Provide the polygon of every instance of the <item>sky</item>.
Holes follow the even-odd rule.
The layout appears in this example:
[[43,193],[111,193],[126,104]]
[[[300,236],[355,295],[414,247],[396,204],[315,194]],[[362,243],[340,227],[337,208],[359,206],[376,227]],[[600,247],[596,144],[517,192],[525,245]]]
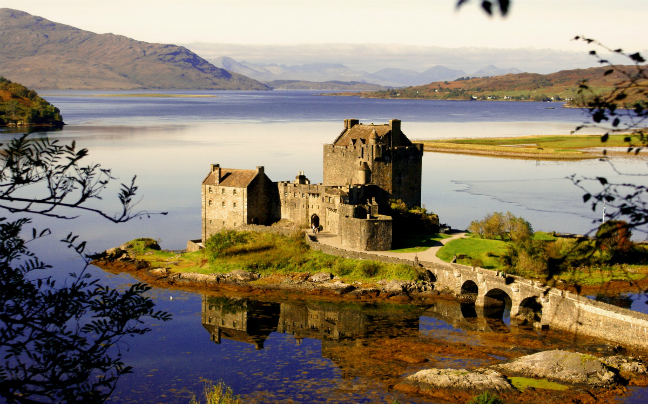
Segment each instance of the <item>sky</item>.
[[[268,62],[283,63],[279,49],[283,49],[286,60],[310,60],[305,54],[321,52],[323,44],[332,44],[330,56],[337,56],[335,62],[344,63],[340,50],[355,44],[355,51],[348,52],[349,64],[371,66],[365,59],[391,55],[391,61],[373,62],[394,65],[399,57],[404,65],[429,64],[433,61],[421,62],[420,55],[435,49],[450,51],[462,49],[467,53],[486,55],[490,52],[519,55],[518,60],[529,62],[529,52],[534,53],[537,63],[551,64],[544,58],[560,57],[573,52],[575,68],[586,62],[582,57],[591,47],[571,39],[578,34],[597,39],[614,48],[621,47],[630,51],[648,50],[648,37],[641,25],[648,19],[648,0],[514,0],[508,17],[488,17],[474,0],[457,11],[456,0],[278,0],[54,0],[0,0],[0,7],[14,8],[55,21],[98,33],[114,33],[149,42],[184,44],[203,44],[203,52],[208,52],[206,44],[211,44],[212,54],[238,46],[239,56],[245,58],[245,50],[254,50],[249,58],[260,58],[258,45],[266,45]],[[363,55],[362,48],[377,50]],[[561,60],[552,64],[570,64]],[[456,69],[463,62],[456,61]]]

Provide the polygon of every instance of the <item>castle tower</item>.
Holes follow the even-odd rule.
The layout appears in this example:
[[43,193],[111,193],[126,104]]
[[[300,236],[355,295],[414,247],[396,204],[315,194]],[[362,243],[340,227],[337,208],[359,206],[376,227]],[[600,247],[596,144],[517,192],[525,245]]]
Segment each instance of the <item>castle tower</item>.
[[339,186],[359,184],[372,184],[378,187],[377,197],[385,202],[389,199],[401,199],[410,206],[420,206],[421,200],[422,167],[423,145],[419,143],[412,143],[401,130],[401,121],[396,119],[390,120],[388,124],[362,124],[356,119],[345,119],[343,130],[333,143],[324,145],[324,186]]

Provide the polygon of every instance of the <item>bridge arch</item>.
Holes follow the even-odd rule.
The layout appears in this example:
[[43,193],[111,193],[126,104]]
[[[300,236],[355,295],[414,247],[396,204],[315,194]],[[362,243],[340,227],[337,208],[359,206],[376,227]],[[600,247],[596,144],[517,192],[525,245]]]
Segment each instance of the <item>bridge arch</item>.
[[479,290],[478,285],[472,280],[466,280],[462,285],[460,291],[460,302],[466,304],[466,303],[470,304],[474,304],[478,296]]
[[512,308],[512,300],[508,293],[503,290],[498,288],[494,288],[485,293],[483,305],[483,314],[486,321],[494,332],[509,332],[511,308]]
[[533,323],[537,322],[541,322],[542,318],[542,302],[538,296],[531,296],[533,297],[528,297],[522,300],[520,303],[516,317],[521,320],[525,322]]

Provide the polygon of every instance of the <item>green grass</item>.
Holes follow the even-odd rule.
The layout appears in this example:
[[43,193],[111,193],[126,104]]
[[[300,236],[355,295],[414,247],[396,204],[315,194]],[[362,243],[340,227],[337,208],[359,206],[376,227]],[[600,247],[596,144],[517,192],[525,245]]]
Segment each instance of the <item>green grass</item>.
[[554,236],[550,233],[538,231],[534,233],[532,238],[535,240],[548,241],[554,241],[558,239],[558,237]]
[[563,391],[570,389],[568,386],[546,380],[547,379],[537,379],[521,377],[511,377],[509,379],[512,385],[517,389],[521,391],[525,390],[529,387],[536,389],[541,389]]
[[179,254],[171,252],[148,250],[137,254],[137,258],[149,261],[151,267],[169,268],[177,272],[193,272],[205,274],[230,272],[236,269],[242,269],[263,275],[280,274],[329,272],[340,277],[344,281],[352,282],[356,281],[375,282],[381,279],[393,279],[410,281],[417,279],[417,273],[411,266],[385,263],[376,261],[347,259],[311,250],[302,237],[289,237],[265,233],[243,232],[244,236],[235,244],[223,249],[216,254],[211,254],[207,249],[195,252]]
[[433,246],[439,246],[441,240],[452,237],[450,235],[435,233],[426,235],[417,234],[402,238],[396,241],[400,248],[391,250],[391,252],[403,253],[416,252],[422,252]]
[[[451,241],[439,250],[436,255],[440,259],[450,263],[454,256],[458,257],[457,263],[472,266],[479,266],[489,269],[501,269],[502,266],[499,260],[499,256],[507,251],[508,243],[498,240],[491,240],[475,238],[463,238]],[[465,255],[465,259],[460,257]]]
[[580,149],[619,147],[629,146],[625,141],[627,135],[623,134],[609,136],[607,142],[603,143],[599,135],[568,135],[526,136],[510,138],[481,138],[438,140],[423,140],[425,145],[434,149],[441,149],[448,152],[481,153],[488,153],[506,155],[514,155],[518,157],[530,156],[535,158],[558,159],[571,159],[592,158],[598,156],[591,153],[585,153]]

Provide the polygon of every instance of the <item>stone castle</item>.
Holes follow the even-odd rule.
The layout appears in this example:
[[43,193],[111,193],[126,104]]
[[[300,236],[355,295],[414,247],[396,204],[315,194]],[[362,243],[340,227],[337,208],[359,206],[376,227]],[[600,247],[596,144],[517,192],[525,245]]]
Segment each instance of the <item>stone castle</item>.
[[217,164],[213,164],[209,173],[202,183],[202,239],[203,243],[213,234],[224,229],[233,229],[248,225],[270,225],[281,220],[288,220],[300,228],[320,227],[329,232],[339,235],[344,247],[362,250],[390,250],[392,243],[392,217],[385,215],[390,199],[400,199],[409,206],[420,206],[422,169],[423,144],[411,142],[401,130],[401,121],[395,119],[384,125],[362,124],[356,119],[345,119],[343,132],[330,144],[324,145],[323,174],[323,184],[311,184],[303,172],[299,173],[294,181],[273,182],[264,172],[263,166],[252,170],[222,168]]

